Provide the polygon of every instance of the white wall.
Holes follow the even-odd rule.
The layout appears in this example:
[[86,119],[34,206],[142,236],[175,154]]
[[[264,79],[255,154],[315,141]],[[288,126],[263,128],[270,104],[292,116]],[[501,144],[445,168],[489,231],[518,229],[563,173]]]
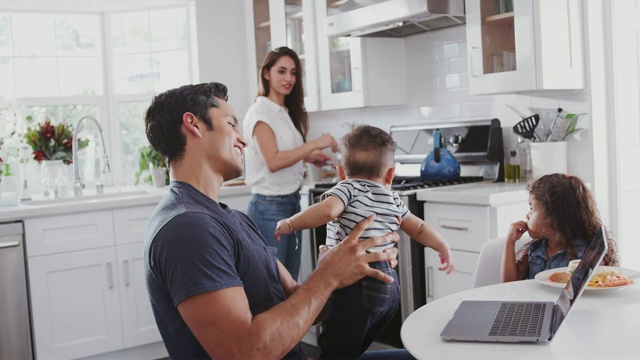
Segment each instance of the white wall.
[[[386,130],[393,124],[432,121],[454,121],[461,118],[498,118],[502,123],[505,136],[505,146],[513,140],[511,128],[520,118],[505,106],[506,102],[526,113],[530,107],[550,109],[551,112],[560,107],[572,113],[589,112],[589,95],[587,90],[547,92],[533,95],[512,95],[478,96],[470,95],[468,85],[467,52],[465,26],[459,26],[416,35],[405,38],[406,58],[406,76],[409,100],[406,107],[384,108],[372,108],[318,112],[310,115],[311,123],[310,140],[327,131],[336,137],[344,135],[353,123],[363,123],[377,126]],[[585,131],[580,134],[580,139],[569,139],[568,172],[591,182],[593,171],[589,131]],[[590,117],[585,117],[579,126],[590,128]],[[428,113],[426,117],[421,114]]]

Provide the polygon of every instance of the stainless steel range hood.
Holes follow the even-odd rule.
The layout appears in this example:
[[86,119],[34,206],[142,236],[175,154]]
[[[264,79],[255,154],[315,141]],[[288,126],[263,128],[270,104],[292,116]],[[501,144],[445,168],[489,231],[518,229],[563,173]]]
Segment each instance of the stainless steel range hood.
[[403,37],[437,29],[464,24],[464,0],[345,0],[341,6],[329,10],[326,20],[327,36],[332,37],[347,36],[370,37]]

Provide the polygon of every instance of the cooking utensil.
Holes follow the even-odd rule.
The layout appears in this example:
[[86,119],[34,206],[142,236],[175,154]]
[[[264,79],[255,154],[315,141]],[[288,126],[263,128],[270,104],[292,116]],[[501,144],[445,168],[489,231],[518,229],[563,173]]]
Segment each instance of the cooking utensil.
[[441,136],[440,130],[436,129],[433,134],[434,149],[424,159],[421,166],[421,178],[424,180],[450,180],[457,179],[460,175],[460,166],[454,155],[448,150],[442,147]]
[[535,134],[535,130],[538,125],[540,121],[540,118],[538,114],[535,114],[525,118],[513,126],[513,130],[516,134],[520,135],[525,138],[529,139],[535,142],[538,140]]

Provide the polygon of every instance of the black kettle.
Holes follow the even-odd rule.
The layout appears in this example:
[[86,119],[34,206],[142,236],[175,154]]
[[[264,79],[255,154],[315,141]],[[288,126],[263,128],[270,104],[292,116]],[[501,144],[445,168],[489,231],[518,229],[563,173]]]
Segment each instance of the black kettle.
[[426,156],[421,165],[421,179],[430,181],[449,180],[457,179],[460,175],[460,167],[459,163],[453,154],[447,149],[442,147],[440,130],[436,129],[433,134],[434,149]]

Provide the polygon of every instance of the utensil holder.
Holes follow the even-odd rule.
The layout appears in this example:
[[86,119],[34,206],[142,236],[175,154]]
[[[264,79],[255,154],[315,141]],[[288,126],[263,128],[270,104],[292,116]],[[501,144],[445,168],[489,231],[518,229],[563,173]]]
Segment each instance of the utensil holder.
[[554,173],[561,173],[565,174],[567,171],[567,142],[561,141],[557,142],[534,142],[530,144],[532,173],[533,181],[544,175]]

